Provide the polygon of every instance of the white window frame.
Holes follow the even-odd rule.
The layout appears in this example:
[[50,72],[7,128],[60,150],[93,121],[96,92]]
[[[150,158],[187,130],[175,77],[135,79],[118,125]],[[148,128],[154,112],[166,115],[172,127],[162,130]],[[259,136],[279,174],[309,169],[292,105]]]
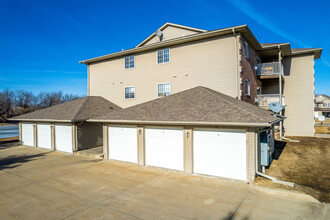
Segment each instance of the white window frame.
[[[135,67],[135,57],[133,54],[132,56],[128,56],[124,58],[124,68],[125,70],[134,69]],[[133,57],[133,67],[130,67],[130,57]],[[128,68],[126,68],[126,59],[128,59]]]
[[[251,91],[250,87],[251,89],[250,84],[250,80],[246,79],[245,80],[245,95],[250,96],[250,89]],[[247,88],[247,84],[248,82],[248,86]]]
[[250,58],[249,45],[247,42],[244,42],[244,50],[245,56],[248,60]]
[[[166,49],[157,50],[156,55],[156,63],[159,64],[165,64],[170,63],[170,48],[164,48]],[[158,62],[158,55],[159,51],[166,51],[164,50],[168,50],[169,57],[168,62],[164,62],[164,54],[163,57],[163,62],[161,63]]]
[[[136,95],[136,91],[135,86],[128,86],[124,87],[124,99],[127,100],[135,99]],[[129,98],[131,97],[126,98],[126,88],[134,88],[134,98]]]
[[157,86],[157,97],[160,98],[167,97],[165,95],[163,96],[159,96],[159,85],[164,84],[162,85],[169,84],[170,94],[168,95],[171,95],[171,83],[169,82],[165,82],[163,83],[158,83]]

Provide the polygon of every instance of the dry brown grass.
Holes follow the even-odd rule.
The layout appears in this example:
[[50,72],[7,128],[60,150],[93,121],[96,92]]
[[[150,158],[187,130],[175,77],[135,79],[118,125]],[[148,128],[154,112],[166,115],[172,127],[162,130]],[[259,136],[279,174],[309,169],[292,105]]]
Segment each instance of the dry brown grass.
[[276,184],[262,177],[258,177],[255,182],[256,184],[270,187],[283,188],[303,192],[309,194],[322,202],[326,202],[330,203],[330,174],[329,170],[330,164],[330,139],[324,138],[302,137],[289,137],[292,139],[301,141],[299,143],[291,142],[276,142],[276,151],[281,151],[281,147],[283,149],[282,153],[277,160],[274,160],[269,169],[265,173],[280,180],[290,181],[295,183],[295,187],[293,188],[279,184]]
[[18,141],[19,139],[19,137],[10,137],[8,138],[4,138],[0,139],[0,143],[3,142],[14,141]]
[[1,121],[0,126],[12,125],[16,125],[18,124],[12,123],[2,123]]
[[0,149],[10,148],[10,147],[19,145],[20,141],[19,143],[19,137],[12,137],[8,138],[4,138],[0,139]]
[[330,134],[330,127],[328,126],[315,126],[315,133],[322,134]]

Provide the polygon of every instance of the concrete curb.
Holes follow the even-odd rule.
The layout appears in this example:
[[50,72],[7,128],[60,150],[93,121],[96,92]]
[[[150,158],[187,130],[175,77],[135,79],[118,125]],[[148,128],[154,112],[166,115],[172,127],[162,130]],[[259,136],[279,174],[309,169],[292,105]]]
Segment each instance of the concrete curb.
[[254,189],[257,191],[275,196],[284,196],[288,197],[292,199],[295,199],[307,202],[320,203],[318,200],[311,196],[307,194],[300,192],[291,191],[283,189],[276,189],[268,187],[258,186],[254,185],[253,188]]
[[319,133],[315,134],[315,137],[318,138],[330,138],[330,134],[317,134]]

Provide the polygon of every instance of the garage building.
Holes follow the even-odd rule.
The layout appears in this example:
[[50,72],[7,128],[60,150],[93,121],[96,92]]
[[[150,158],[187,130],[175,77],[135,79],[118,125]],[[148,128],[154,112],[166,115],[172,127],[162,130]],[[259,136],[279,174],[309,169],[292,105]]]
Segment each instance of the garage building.
[[133,163],[145,166],[152,166],[181,171],[188,173],[207,175],[233,179],[249,182],[254,180],[257,167],[261,165],[257,160],[256,152],[260,147],[259,135],[265,131],[270,135],[274,125],[284,118],[269,111],[204,87],[198,87],[188,90],[118,111],[114,111],[92,118],[87,122],[96,122],[103,123],[103,146],[104,158]]
[[89,96],[40,110],[15,117],[9,120],[19,121],[20,139],[21,143],[26,146],[37,147],[64,152],[71,153],[75,151],[101,146],[103,143],[103,131],[102,126],[98,123],[87,123],[86,120],[92,117],[118,110],[121,110],[121,108],[101,97]]

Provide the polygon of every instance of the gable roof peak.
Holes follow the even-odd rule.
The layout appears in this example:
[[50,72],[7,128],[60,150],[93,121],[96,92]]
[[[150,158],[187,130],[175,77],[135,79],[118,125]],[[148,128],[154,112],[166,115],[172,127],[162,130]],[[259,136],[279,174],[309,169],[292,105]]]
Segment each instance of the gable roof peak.
[[[184,29],[197,32],[200,33],[207,32],[207,30],[191,27],[183,25],[173,23],[169,22],[167,22],[159,28],[157,30],[163,31],[164,30],[169,26],[175,27],[180,29]],[[157,35],[154,34],[156,33],[154,32],[150,35],[144,40],[136,46],[136,48],[140,47],[144,45],[150,40]]]

